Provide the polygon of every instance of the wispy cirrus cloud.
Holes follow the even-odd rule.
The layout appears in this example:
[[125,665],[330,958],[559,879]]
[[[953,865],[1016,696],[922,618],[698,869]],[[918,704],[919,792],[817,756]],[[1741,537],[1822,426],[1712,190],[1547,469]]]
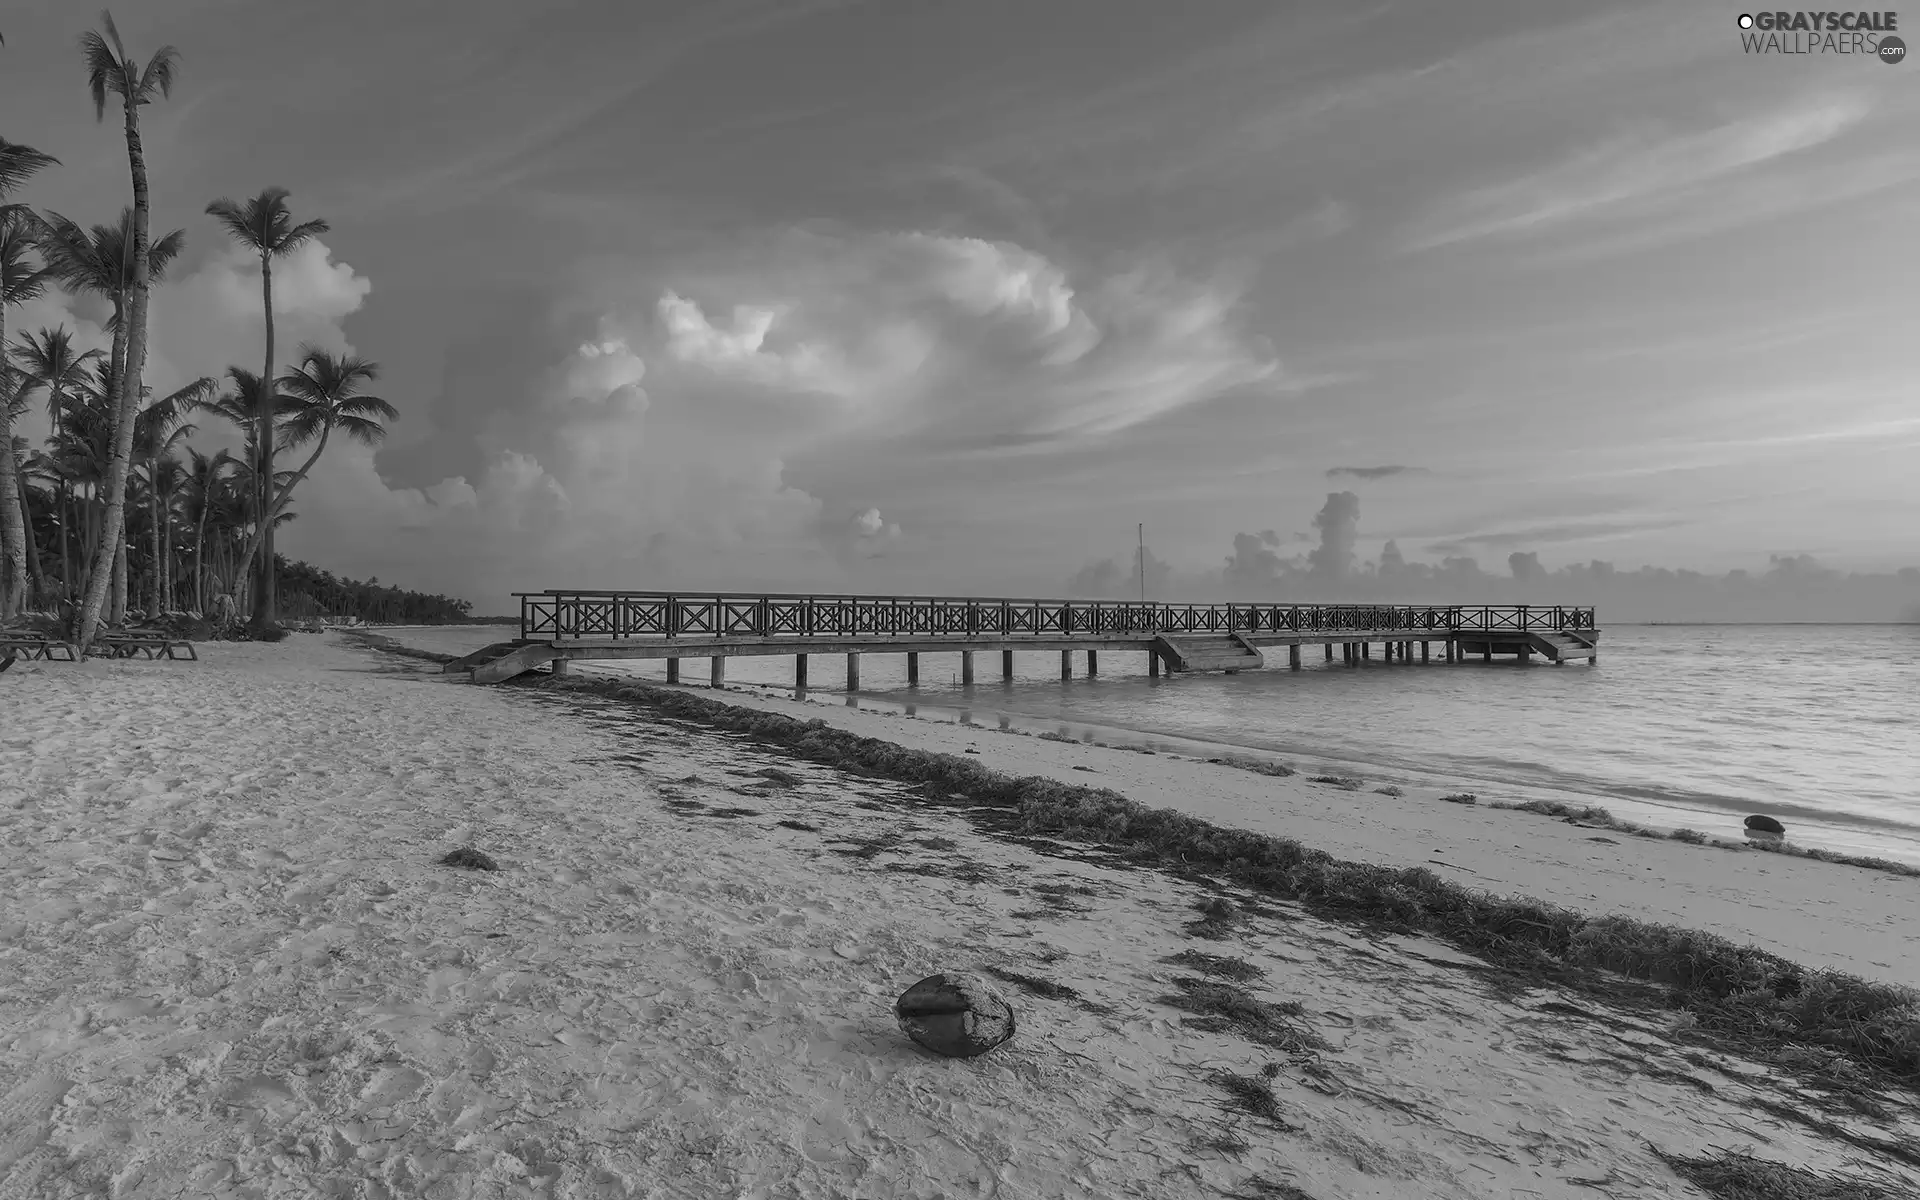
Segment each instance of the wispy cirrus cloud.
[[1330,479],[1346,476],[1368,480],[1374,480],[1406,474],[1426,474],[1425,468],[1396,465],[1384,465],[1367,467],[1339,466],[1329,469],[1325,475]]
[[1831,141],[1859,125],[1874,110],[1870,97],[1858,91],[1810,97],[1759,115],[1686,131],[1652,127],[1618,135],[1558,163],[1519,177],[1475,188],[1450,198],[1402,232],[1402,248],[1417,252],[1465,242],[1552,232],[1581,221],[1615,215],[1632,206],[1684,194],[1695,199],[1711,199],[1706,189],[1748,170]]
[[1476,550],[1492,551],[1531,546],[1599,541],[1676,528],[1689,524],[1688,520],[1680,518],[1650,518],[1641,520],[1583,523],[1555,523],[1469,534],[1432,542],[1426,546],[1427,552],[1442,554],[1467,554]]

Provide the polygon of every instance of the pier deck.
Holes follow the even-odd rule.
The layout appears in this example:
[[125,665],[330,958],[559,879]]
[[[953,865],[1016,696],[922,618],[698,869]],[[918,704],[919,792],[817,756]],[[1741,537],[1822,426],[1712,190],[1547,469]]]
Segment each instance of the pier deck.
[[1598,632],[1591,607],[1545,606],[1196,604],[1067,600],[685,593],[561,590],[521,594],[520,636],[447,663],[447,672],[469,672],[474,683],[495,683],[544,666],[564,674],[573,660],[666,659],[670,681],[677,681],[680,659],[706,658],[716,686],[728,656],[794,655],[796,688],[806,688],[809,654],[847,654],[848,690],[858,689],[858,657],[865,652],[907,654],[910,682],[917,682],[919,654],[959,652],[964,683],[974,682],[974,652],[1000,650],[1004,675],[1011,676],[1013,651],[1060,651],[1062,678],[1072,675],[1072,653],[1085,652],[1087,674],[1096,674],[1098,651],[1145,652],[1150,673],[1259,669],[1267,664],[1267,651],[1285,647],[1289,668],[1300,670],[1303,646],[1323,646],[1325,658],[1356,666],[1370,658],[1377,643],[1383,660],[1411,662],[1418,643],[1421,662],[1430,662],[1436,645],[1450,664],[1473,658],[1597,662]]

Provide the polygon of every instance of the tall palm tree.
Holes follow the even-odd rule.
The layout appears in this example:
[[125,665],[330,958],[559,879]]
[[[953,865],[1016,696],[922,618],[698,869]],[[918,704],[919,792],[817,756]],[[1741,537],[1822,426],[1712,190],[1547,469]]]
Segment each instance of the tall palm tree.
[[[88,229],[57,213],[46,213],[41,219],[41,253],[68,291],[92,291],[108,299],[113,310],[106,327],[113,335],[108,393],[118,398],[127,378],[125,367],[129,328],[126,318],[135,271],[132,253],[135,213],[131,205],[123,209],[117,225],[97,224]],[[184,247],[184,231],[176,230],[151,240],[146,258],[150,285],[164,280],[167,269]],[[117,547],[114,566],[113,619],[117,621],[125,609],[125,545]]]
[[194,605],[197,612],[206,614],[205,567],[205,550],[208,519],[221,502],[221,494],[227,485],[230,472],[238,463],[224,448],[211,457],[190,446],[188,452],[190,465],[186,469],[183,490],[189,518],[194,522]]
[[[30,387],[45,389],[54,442],[58,442],[65,433],[70,399],[83,383],[89,365],[102,355],[95,348],[76,353],[71,333],[63,326],[56,329],[22,334],[11,354],[17,371],[25,372]],[[56,491],[61,579],[63,586],[71,591],[74,582],[69,543],[70,486],[66,474],[52,476]]]
[[156,484],[160,461],[170,458],[172,451],[197,429],[184,418],[213,394],[217,385],[212,377],[202,377],[142,410],[136,415],[133,456],[145,473],[151,529],[151,548],[155,567],[150,595],[149,614],[164,612],[166,598],[163,562],[161,496]]
[[[233,239],[258,254],[262,272],[262,292],[265,327],[265,364],[260,378],[270,380],[275,377],[272,261],[291,253],[329,229],[328,223],[318,218],[295,225],[286,205],[288,189],[271,186],[242,205],[224,197],[211,202],[204,211],[219,220]],[[267,519],[259,524],[265,540],[259,566],[259,582],[255,590],[251,623],[257,631],[273,625],[275,618],[273,522]],[[257,500],[262,511],[270,507],[271,497],[263,482],[273,477],[275,397],[266,392],[262,409],[258,415],[257,441],[263,460],[255,485],[263,489]]]
[[[0,444],[0,451],[13,466],[14,499],[22,519],[24,539],[21,568],[14,571],[14,576],[32,579],[36,593],[45,585],[31,520],[32,508],[29,502],[26,466],[28,446],[26,438],[8,435],[6,442]],[[17,371],[10,376],[0,373],[0,424],[9,427],[23,415],[28,407],[31,388],[25,376]]]
[[[242,540],[243,548],[233,581],[237,600],[244,600],[251,611],[262,575],[255,567],[264,548],[271,545],[271,532],[262,516],[264,509],[291,476],[291,472],[274,470],[268,475],[267,458],[260,450],[260,415],[271,407],[276,423],[272,436],[280,449],[288,448],[284,423],[291,410],[288,399],[275,390],[270,394],[263,379],[245,368],[231,365],[226,373],[233,386],[204,406],[233,423],[242,432],[244,447],[231,476],[236,483],[244,485],[243,510],[249,532]],[[270,480],[271,486],[263,486],[263,479]]]
[[[0,204],[0,391],[8,402],[0,405],[0,621],[16,614],[25,589],[30,530],[26,523],[26,512],[20,501],[19,464],[13,452],[12,402],[16,397],[12,382],[15,373],[10,356],[5,352],[6,310],[40,294],[52,277],[49,269],[30,256],[38,224],[22,206]],[[10,169],[20,179],[18,164],[26,148],[8,142],[0,151],[0,162],[10,157],[17,165]]]
[[160,48],[143,66],[126,52],[109,13],[102,12],[103,33],[88,30],[79,40],[97,118],[103,120],[109,93],[121,97],[134,211],[133,236],[129,252],[134,269],[125,319],[128,326],[124,379],[119,381],[113,416],[113,442],[106,483],[106,509],[102,542],[78,617],[75,635],[84,652],[97,631],[113,569],[116,546],[124,545],[126,484],[129,472],[134,428],[133,416],[147,352],[147,320],[150,296],[149,249],[149,189],[139,125],[139,108],[171,93],[179,54],[171,45]]
[[186,490],[188,478],[185,466],[179,458],[171,454],[166,454],[153,461],[148,468],[148,486],[156,498],[161,530],[156,587],[163,601],[156,610],[159,614],[175,611],[178,607],[175,567],[175,531],[179,504]]

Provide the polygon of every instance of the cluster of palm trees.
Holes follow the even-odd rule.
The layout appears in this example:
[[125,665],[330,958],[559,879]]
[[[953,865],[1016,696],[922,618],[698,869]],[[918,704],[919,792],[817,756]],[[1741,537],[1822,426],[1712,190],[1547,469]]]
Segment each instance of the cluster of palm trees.
[[[270,188],[243,203],[221,198],[205,207],[230,237],[260,257],[266,338],[262,372],[229,366],[223,378],[202,377],[161,398],[144,384],[150,294],[185,245],[183,230],[152,238],[139,109],[171,94],[179,53],[165,46],[142,63],[127,53],[109,14],[102,13],[102,31],[82,35],[81,51],[97,116],[103,119],[111,96],[122,110],[133,198],[116,223],[84,226],[68,217],[9,202],[12,194],[57,158],[0,137],[0,622],[29,606],[65,608],[75,641],[86,647],[103,625],[125,621],[131,589],[153,613],[247,608],[251,627],[264,631],[276,622],[274,529],[294,517],[288,503],[336,433],[370,444],[382,438],[396,410],[365,390],[378,376],[377,364],[304,344],[292,369],[276,372],[272,264],[329,229],[325,221],[294,222],[283,188]],[[51,288],[102,296],[111,307],[111,350],[80,349],[65,327],[27,332],[7,343],[6,310]],[[241,453],[204,454],[183,442],[198,429],[187,419],[199,412],[231,421],[244,435]],[[35,404],[44,404],[53,430],[44,450],[30,450],[13,432],[15,422]],[[295,470],[276,468],[278,455],[311,447]]]

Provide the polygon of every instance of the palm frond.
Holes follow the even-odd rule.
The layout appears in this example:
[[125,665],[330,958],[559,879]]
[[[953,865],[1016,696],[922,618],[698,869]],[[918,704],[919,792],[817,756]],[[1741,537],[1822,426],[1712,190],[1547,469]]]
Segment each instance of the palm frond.
[[123,59],[114,52],[119,42],[117,33],[112,28],[110,15],[103,13],[114,45],[98,32],[90,30],[80,36],[79,41],[88,78],[89,92],[96,109],[96,120],[103,120],[109,93],[124,94],[130,87]]
[[209,203],[204,210],[206,214],[215,218],[236,241],[257,245],[245,210],[232,199],[223,197]]
[[176,47],[165,44],[150,58],[138,86],[139,103],[148,103],[155,92],[163,97],[169,97],[178,69],[180,54]]
[[0,138],[0,196],[5,196],[23,184],[34,174],[48,166],[58,165],[59,160],[30,146]]

